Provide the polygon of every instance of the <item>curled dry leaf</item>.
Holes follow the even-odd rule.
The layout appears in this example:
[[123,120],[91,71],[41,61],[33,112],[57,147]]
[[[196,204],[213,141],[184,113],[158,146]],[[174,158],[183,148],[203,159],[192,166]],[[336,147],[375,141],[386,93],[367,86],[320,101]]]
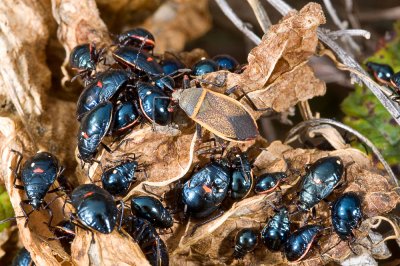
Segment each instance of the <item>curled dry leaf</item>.
[[[315,77],[311,68],[305,65],[308,60],[315,52],[318,41],[316,30],[319,25],[326,22],[321,6],[315,3],[310,3],[298,12],[291,12],[276,25],[271,26],[268,31],[263,37],[261,43],[250,52],[248,58],[248,64],[242,74],[230,73],[223,71],[216,72],[205,75],[205,79],[222,85],[218,88],[212,85],[212,89],[222,92],[235,86],[239,86],[254,101],[257,108],[273,108],[279,112],[286,111],[300,101],[302,101],[325,94],[325,84]],[[237,95],[242,95],[241,91],[237,89]],[[278,97],[284,95],[286,97]],[[243,97],[243,102],[246,103]]]
[[[282,187],[283,203],[293,209],[294,205],[288,205],[295,198],[296,185],[299,181],[299,175],[304,174],[306,165],[314,162],[320,158],[328,156],[339,156],[346,167],[346,176],[347,184],[344,191],[355,191],[362,199],[362,207],[365,218],[389,213],[400,200],[399,195],[392,190],[394,186],[388,176],[380,174],[368,157],[357,149],[348,148],[332,151],[323,151],[311,149],[294,149],[279,142],[273,142],[270,146],[261,152],[254,162],[256,176],[264,172],[287,171],[289,181]],[[178,246],[168,245],[172,252],[172,261],[181,261],[186,255],[189,261],[193,260],[202,263],[232,263],[233,238],[237,231],[243,228],[253,228],[259,231],[268,218],[273,215],[273,211],[268,202],[280,204],[275,200],[281,198],[273,193],[268,196],[258,195],[252,196],[236,203],[220,217],[215,220],[200,227],[193,236],[189,236],[192,227],[195,222],[189,222],[181,238]],[[318,265],[332,261],[342,261],[352,254],[346,241],[337,245],[340,239],[334,234],[322,238],[320,242],[322,249],[327,251],[323,258],[323,262],[318,254],[314,253],[302,263],[306,265]],[[270,264],[276,265],[288,263],[281,253],[271,253],[260,245],[253,255],[245,257],[243,263],[248,264]],[[316,206],[317,215],[322,217],[323,225],[330,227],[329,208],[325,202],[321,202]],[[358,234],[357,232],[355,245],[365,240],[370,229],[363,224]],[[337,198],[344,190],[337,188],[328,199],[332,201]],[[300,217],[293,216],[292,224],[299,226],[305,218],[304,215]],[[373,251],[374,246],[370,245],[367,251],[374,255],[378,253]],[[375,207],[371,208],[372,200]],[[377,194],[381,196],[370,198]],[[386,246],[382,242],[384,250]]]
[[96,266],[105,265],[135,265],[139,266],[146,265],[150,265],[144,255],[140,248],[131,238],[122,236],[117,232],[115,231],[110,234],[103,234],[95,232],[90,232],[77,227],[76,236],[71,246],[72,258],[75,265],[85,266],[88,265]]

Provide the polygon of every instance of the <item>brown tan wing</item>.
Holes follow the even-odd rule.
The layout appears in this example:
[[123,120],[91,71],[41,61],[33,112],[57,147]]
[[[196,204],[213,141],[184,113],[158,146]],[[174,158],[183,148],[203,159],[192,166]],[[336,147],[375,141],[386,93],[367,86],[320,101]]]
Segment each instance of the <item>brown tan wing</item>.
[[255,139],[258,134],[257,124],[255,120],[241,103],[225,95],[207,90],[206,90],[205,95],[201,104],[198,109],[198,111],[193,114],[192,119],[199,124],[216,135],[224,139],[231,141],[246,141]]

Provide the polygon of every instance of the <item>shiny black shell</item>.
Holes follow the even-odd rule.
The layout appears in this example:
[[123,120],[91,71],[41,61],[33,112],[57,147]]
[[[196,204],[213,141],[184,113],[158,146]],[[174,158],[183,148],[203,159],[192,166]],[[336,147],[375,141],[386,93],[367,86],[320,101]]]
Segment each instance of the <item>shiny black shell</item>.
[[203,59],[199,61],[192,67],[192,75],[196,76],[200,76],[209,73],[214,72],[218,70],[218,66],[213,60],[209,59]]
[[130,187],[136,180],[135,173],[138,167],[138,163],[135,161],[126,161],[104,171],[101,177],[102,185],[104,189],[108,191],[111,195],[116,196],[120,196],[125,195],[128,191]]
[[185,65],[177,59],[171,58],[163,60],[160,63],[161,66],[164,74],[167,75],[174,73],[180,69],[186,68],[185,67]]
[[172,227],[173,223],[173,218],[169,212],[162,204],[159,200],[153,197],[147,196],[138,196],[131,198],[131,207],[132,213],[139,217],[143,218],[149,221],[153,226],[163,228],[168,228]]
[[212,162],[207,165],[194,174],[184,185],[182,193],[182,198],[183,202],[187,207],[188,212],[195,218],[203,218],[215,211],[225,198],[227,194],[230,182],[231,174],[231,169],[218,162]]
[[290,232],[290,225],[289,214],[286,208],[280,208],[278,212],[272,217],[264,227],[261,232],[261,239],[265,246],[270,250],[274,251],[278,251],[282,249],[289,236]]
[[140,115],[134,103],[130,101],[124,101],[122,102],[118,102],[115,108],[114,109],[114,113],[113,115],[114,119],[112,127],[112,132],[113,134],[117,134],[125,131],[130,128],[131,128],[138,123],[140,116]]
[[21,172],[21,178],[23,185],[24,183],[25,190],[28,200],[30,200],[31,204],[34,209],[38,209],[43,201],[45,196],[48,191],[50,187],[55,181],[59,173],[60,169],[59,163],[56,157],[50,153],[46,152],[38,152],[33,156],[26,160],[22,167]]
[[233,254],[234,258],[239,259],[243,258],[247,253],[252,251],[256,248],[258,241],[258,236],[256,232],[251,229],[241,229],[237,234],[235,238],[235,243],[234,252]]
[[[140,107],[143,113],[147,119],[156,123],[160,125],[166,125],[170,122],[171,118],[171,112],[167,111],[170,104],[170,100],[166,94],[159,88],[148,83],[142,82],[137,82],[137,88],[139,99]],[[164,98],[156,98],[158,97],[166,97]]]
[[101,233],[108,234],[112,232],[117,222],[118,211],[113,197],[105,190],[93,184],[85,184],[79,186],[72,192],[71,197],[72,204],[75,208],[77,217],[82,224]]
[[255,193],[260,194],[267,194],[272,192],[275,191],[282,181],[286,179],[287,175],[283,172],[275,172],[271,173],[267,173],[260,175],[257,179],[254,189]]
[[117,36],[117,40],[118,44],[125,46],[134,46],[138,48],[142,47],[142,49],[147,50],[153,50],[153,49],[155,45],[155,39],[152,33],[151,33],[147,30],[143,28],[136,28],[129,30],[122,33]]
[[213,58],[213,61],[218,65],[218,69],[221,70],[227,70],[231,72],[234,72],[237,68],[239,65],[238,61],[236,59],[229,55],[224,54],[222,55],[218,55]]
[[125,86],[129,79],[128,74],[123,70],[110,69],[96,76],[92,82],[83,90],[77,102],[77,117],[79,121],[87,112],[91,110],[95,107],[100,103],[107,101],[110,99]]
[[165,244],[162,240],[157,233],[155,229],[147,220],[134,216],[130,216],[124,220],[126,220],[124,228],[138,244],[142,250],[148,260],[152,266],[169,266],[169,257],[168,250]]
[[105,135],[106,135],[110,127],[112,122],[113,104],[110,102],[105,102],[98,105],[84,116],[81,122],[80,128],[78,134],[78,148],[81,159],[86,162],[90,162],[97,153],[97,149]]
[[245,153],[237,154],[233,161],[233,168],[232,175],[230,183],[230,194],[231,198],[235,199],[241,199],[247,196],[251,189],[253,182],[253,174],[251,165],[246,154]]
[[33,266],[35,265],[32,260],[30,253],[23,247],[18,251],[13,260],[11,265],[14,266]]
[[393,74],[393,77],[392,75],[390,82],[391,80],[391,85],[398,89],[400,89],[400,72],[396,72],[398,73]]
[[299,261],[305,257],[310,249],[313,243],[317,240],[317,236],[323,229],[323,227],[319,225],[307,225],[302,227],[290,235],[284,246],[284,252],[288,261]]
[[123,46],[118,48],[113,52],[113,56],[116,61],[122,66],[141,71],[151,76],[162,76],[162,68],[153,57],[146,52],[138,48],[127,46]]
[[390,82],[394,74],[392,67],[386,64],[382,64],[371,62],[367,62],[366,66],[370,69],[374,76],[378,81],[382,83],[386,83]]
[[155,81],[155,85],[161,89],[164,90],[168,90],[173,91],[175,87],[175,83],[173,78],[169,76],[164,76],[164,77],[156,79]]
[[311,165],[307,172],[302,178],[301,189],[299,193],[299,202],[298,206],[301,210],[306,211],[310,209],[317,204],[322,200],[331,194],[331,193],[340,181],[343,174],[344,168],[342,160],[338,157],[333,156],[319,159]]
[[361,206],[361,201],[357,194],[349,192],[342,195],[335,201],[332,207],[331,212],[332,225],[334,230],[342,240],[348,240],[352,238],[353,234],[352,230],[358,227],[360,224],[363,216]]
[[76,46],[71,52],[69,62],[71,68],[79,70],[95,70],[96,68],[97,59],[94,56],[96,52],[93,50],[95,49],[92,44],[86,43],[88,44],[84,44]]

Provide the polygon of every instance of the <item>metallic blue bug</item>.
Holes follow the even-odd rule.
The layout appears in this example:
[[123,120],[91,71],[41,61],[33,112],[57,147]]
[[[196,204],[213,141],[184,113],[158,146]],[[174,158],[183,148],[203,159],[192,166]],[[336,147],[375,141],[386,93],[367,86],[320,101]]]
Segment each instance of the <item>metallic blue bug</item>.
[[11,266],[33,266],[35,265],[32,260],[30,253],[23,247],[17,253],[13,259]]
[[248,253],[252,251],[256,248],[258,241],[258,236],[256,232],[251,229],[241,229],[237,234],[235,238],[235,244],[233,256],[236,259],[241,259]]
[[280,208],[277,212],[268,222],[264,227],[261,232],[261,239],[265,246],[270,250],[274,251],[278,251],[282,249],[288,238],[290,233],[290,225],[289,214],[286,208]]
[[155,39],[152,33],[151,33],[147,30],[143,28],[136,28],[129,30],[117,35],[116,41],[119,45],[124,46],[133,46],[138,48],[142,47],[143,50],[149,51],[153,50],[155,45]]
[[131,198],[131,207],[132,213],[139,217],[143,218],[149,221],[153,226],[163,228],[168,228],[172,227],[173,223],[173,219],[170,213],[162,204],[159,200],[153,197],[147,196],[138,196]]
[[267,173],[260,175],[257,179],[254,189],[255,193],[260,194],[268,194],[276,190],[280,185],[283,182],[287,179],[287,175],[283,172],[275,172],[271,173]]
[[128,191],[131,185],[135,182],[137,178],[136,178],[135,174],[138,170],[138,162],[133,159],[127,159],[112,167],[105,169],[101,177],[102,185],[104,189],[114,196],[121,196],[125,195]]
[[231,72],[233,72],[238,68],[239,64],[237,60],[231,56],[229,55],[225,55],[225,54],[223,55],[218,55],[213,58],[214,62],[218,65],[218,70],[227,70]]
[[214,72],[218,70],[218,66],[213,60],[209,59],[203,59],[199,61],[194,65],[192,67],[192,75],[196,76],[200,76],[209,73]]

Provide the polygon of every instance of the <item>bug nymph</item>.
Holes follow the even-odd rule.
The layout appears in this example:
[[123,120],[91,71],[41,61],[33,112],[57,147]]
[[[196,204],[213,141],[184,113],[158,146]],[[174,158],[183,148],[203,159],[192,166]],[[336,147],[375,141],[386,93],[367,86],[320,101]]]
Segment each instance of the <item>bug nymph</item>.
[[290,233],[290,225],[289,214],[286,208],[281,208],[276,210],[277,213],[270,219],[261,232],[261,239],[266,247],[270,250],[274,251],[278,251],[282,249],[288,238]]
[[151,33],[147,30],[143,28],[136,28],[129,30],[117,35],[116,40],[117,43],[122,46],[133,46],[138,48],[142,47],[143,50],[149,51],[153,50],[155,45],[155,39],[152,33]]
[[159,200],[153,197],[147,196],[137,196],[131,198],[131,207],[132,213],[141,218],[148,220],[153,226],[163,228],[169,228],[173,226],[173,219],[170,213],[162,204]]
[[235,238],[235,244],[233,256],[236,259],[241,259],[248,253],[252,251],[256,248],[258,242],[258,238],[257,233],[256,233],[251,229],[241,229],[237,234]]
[[181,109],[194,121],[217,136],[225,140],[236,142],[243,142],[255,139],[258,135],[258,130],[256,122],[249,112],[241,103],[234,99],[225,95],[206,89],[199,87],[193,87],[188,89],[178,90],[172,93],[173,99],[178,102]]
[[96,47],[95,43],[87,43],[80,45],[76,46],[71,52],[69,62],[71,68],[78,71],[78,73],[72,80],[72,81],[77,77],[82,76],[86,78],[90,77],[91,73],[96,70],[96,66],[100,61],[104,60],[102,56],[104,52],[104,48],[100,50],[96,50]]
[[280,184],[286,180],[287,179],[287,175],[283,172],[275,172],[271,173],[267,173],[260,175],[257,179],[254,190],[256,194],[268,194],[274,191],[279,188]]
[[232,174],[230,184],[230,188],[229,192],[231,198],[236,200],[245,198],[251,191],[253,183],[253,175],[252,166],[250,162],[246,153],[239,150],[234,151],[234,155],[232,161]]
[[24,247],[17,252],[17,253],[13,259],[11,266],[33,266],[35,265],[32,260],[31,256],[28,250]]
[[382,64],[371,62],[367,62],[367,64],[366,65],[373,74],[376,80],[381,83],[389,85],[394,74],[392,67],[386,64]]

